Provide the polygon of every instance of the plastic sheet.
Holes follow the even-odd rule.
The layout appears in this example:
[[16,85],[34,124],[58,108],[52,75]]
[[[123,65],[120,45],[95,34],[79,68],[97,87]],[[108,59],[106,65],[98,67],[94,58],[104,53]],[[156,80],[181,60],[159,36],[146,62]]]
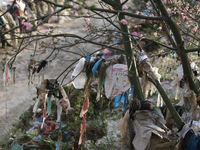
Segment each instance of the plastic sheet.
[[105,94],[108,99],[110,98],[114,98],[119,95],[120,95],[125,92],[130,88],[130,83],[128,77],[128,72],[127,65],[121,64],[110,65],[106,70],[106,77],[104,86],[105,88]]
[[121,102],[124,103],[123,110],[126,108],[127,98],[127,93],[126,92],[122,94],[117,96],[116,98],[115,96],[115,102],[114,103],[115,107],[118,107]]
[[76,89],[84,89],[84,87],[86,80],[86,73],[84,72],[82,72],[84,68],[85,62],[85,58],[81,58],[75,68],[72,74],[71,78],[75,80],[72,81],[72,83]]
[[136,134],[134,139],[133,141],[133,145],[135,149],[136,150],[145,150],[149,148],[150,146],[150,141],[152,134],[153,133],[160,137],[161,138],[163,138],[163,136],[165,133],[165,132],[161,127],[162,124],[163,126],[162,118],[158,116],[160,115],[153,114],[149,111],[145,110],[141,110],[136,112],[134,121],[133,122],[134,130]]
[[121,118],[117,126],[122,135],[121,136],[120,140],[123,141],[126,136],[126,133],[128,129],[128,125],[129,115],[129,110],[127,110],[124,117]]

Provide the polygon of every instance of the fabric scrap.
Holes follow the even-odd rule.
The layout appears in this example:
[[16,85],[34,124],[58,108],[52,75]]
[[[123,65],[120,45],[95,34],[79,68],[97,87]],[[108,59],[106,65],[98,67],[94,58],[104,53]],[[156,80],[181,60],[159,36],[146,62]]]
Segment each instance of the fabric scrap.
[[81,127],[80,134],[81,132],[79,139],[79,144],[78,142],[79,146],[82,142],[83,135],[86,125],[86,114],[84,114],[81,125]]
[[47,97],[47,93],[42,94],[44,95],[43,108],[44,106],[43,111],[43,122],[41,126],[41,129],[43,129],[44,123],[47,117],[46,110],[46,103]]
[[68,114],[68,110],[71,110],[72,109],[70,105],[70,102],[66,93],[63,87],[62,86],[61,84],[60,86],[60,91],[63,97],[58,103],[64,107],[65,109],[66,107],[66,114]]
[[89,106],[89,99],[88,92],[86,89],[85,94],[85,100],[83,104],[82,111],[81,109],[80,117],[82,117],[87,113]]

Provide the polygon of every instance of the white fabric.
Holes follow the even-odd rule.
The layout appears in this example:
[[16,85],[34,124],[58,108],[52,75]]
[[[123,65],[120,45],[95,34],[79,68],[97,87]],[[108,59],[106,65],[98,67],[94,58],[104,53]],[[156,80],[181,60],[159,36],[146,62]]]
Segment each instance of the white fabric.
[[105,88],[105,94],[107,98],[114,98],[119,95],[120,95],[125,92],[130,88],[130,83],[128,77],[128,72],[127,65],[121,64],[110,65],[106,70],[106,77],[104,86]]

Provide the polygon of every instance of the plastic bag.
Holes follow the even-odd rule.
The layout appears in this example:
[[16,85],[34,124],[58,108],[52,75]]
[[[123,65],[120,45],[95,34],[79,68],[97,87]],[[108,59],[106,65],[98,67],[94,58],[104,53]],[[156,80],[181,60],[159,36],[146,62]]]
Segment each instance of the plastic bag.
[[85,58],[81,58],[75,68],[72,74],[71,78],[75,80],[72,81],[72,83],[76,89],[84,89],[84,87],[86,80],[86,73],[84,72],[82,72],[84,68],[85,62]]
[[115,98],[116,96],[120,95],[125,92],[130,88],[130,83],[128,79],[128,72],[127,65],[121,64],[110,65],[106,70],[106,77],[104,87],[105,85],[105,94],[107,98]]

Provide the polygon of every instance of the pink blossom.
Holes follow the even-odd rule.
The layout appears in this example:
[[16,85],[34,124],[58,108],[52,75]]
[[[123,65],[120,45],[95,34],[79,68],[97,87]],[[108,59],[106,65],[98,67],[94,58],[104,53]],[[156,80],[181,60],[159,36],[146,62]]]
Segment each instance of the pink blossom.
[[141,6],[138,6],[138,9],[141,9]]
[[154,32],[154,36],[157,37],[157,32]]
[[77,5],[73,5],[74,10],[75,9],[78,9],[80,7]]
[[85,11],[84,14],[84,16],[88,16],[87,11]]
[[186,14],[185,13],[181,13],[183,20],[185,20],[186,16]]
[[47,29],[47,35],[50,33],[48,32],[52,29],[48,28],[50,29]]
[[141,22],[145,22],[145,19],[141,19]]
[[166,4],[166,0],[163,0],[163,3]]
[[171,9],[169,8],[167,8],[168,13],[171,14]]
[[187,12],[189,8],[188,6],[186,7],[185,7],[184,11],[186,11]]
[[52,48],[52,44],[50,44],[50,48]]
[[133,35],[140,36],[141,34],[137,32],[132,32]]
[[169,0],[168,3],[173,3],[171,2],[173,1]]
[[25,27],[26,25],[26,30],[30,30],[31,28],[31,24],[28,22],[24,22],[25,23],[23,23]]
[[123,7],[123,10],[128,10],[128,8],[125,4]]
[[129,23],[124,19],[122,19],[121,22],[122,24],[127,25]]
[[194,27],[196,28],[191,28],[193,29],[191,30],[196,32],[198,27]]
[[161,27],[157,28],[160,30],[163,28]]
[[38,44],[39,49],[41,49],[41,44],[42,43]]
[[57,37],[53,39],[56,41],[59,39]]
[[85,32],[88,31],[88,30],[90,27],[91,26],[87,25],[85,27]]
[[139,12],[140,11],[136,11],[135,15],[136,13],[138,16]]
[[146,5],[147,9],[148,8],[150,4],[148,2]]

